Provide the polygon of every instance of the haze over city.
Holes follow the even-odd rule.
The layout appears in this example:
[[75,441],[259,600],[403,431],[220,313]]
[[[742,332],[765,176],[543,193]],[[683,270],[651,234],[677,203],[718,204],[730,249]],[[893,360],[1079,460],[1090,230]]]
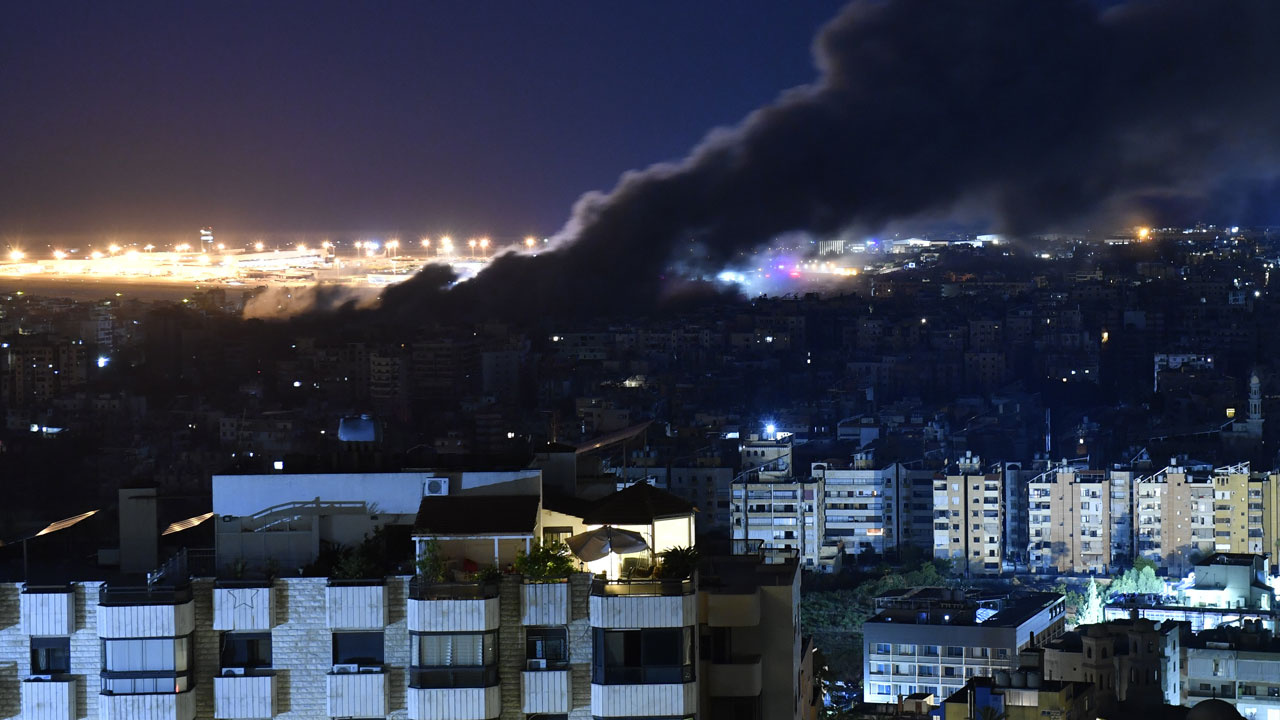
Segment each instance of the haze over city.
[[1280,263],[1280,5],[1258,0],[856,0],[846,3],[353,3],[349,2],[14,4],[0,18],[0,719],[791,720],[1280,720],[1280,568],[1280,337],[1270,280]]

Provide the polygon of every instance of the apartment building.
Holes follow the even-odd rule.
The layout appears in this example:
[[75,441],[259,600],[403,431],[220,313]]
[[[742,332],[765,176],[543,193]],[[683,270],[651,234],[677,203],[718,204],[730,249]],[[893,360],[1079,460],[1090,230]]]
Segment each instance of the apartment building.
[[1152,560],[1171,574],[1183,575],[1190,570],[1195,559],[1216,553],[1254,553],[1275,552],[1280,541],[1280,505],[1277,490],[1280,474],[1252,474],[1247,463],[1216,468],[1171,465],[1148,477],[1140,479],[1135,486],[1135,548],[1137,553]]
[[1004,499],[1003,474],[999,470],[987,474],[982,471],[981,458],[966,452],[965,456],[934,481],[934,514],[933,553],[935,558],[950,560],[955,571],[970,575],[996,575],[1002,573],[1004,557]]
[[[285,534],[276,542],[229,541],[232,531],[218,534],[218,556],[252,575],[274,560],[260,548],[291,550],[294,561],[307,556],[306,538],[324,546],[380,522],[403,526],[402,518],[385,519],[375,500],[399,503],[403,485],[418,494],[418,509],[409,520],[413,561],[448,564],[446,577],[400,574],[352,579],[287,571],[254,579],[204,576],[185,562],[172,562],[148,576],[46,585],[0,584],[0,643],[0,710],[0,716],[33,720],[117,719],[394,718],[445,720],[608,718],[802,718],[815,706],[812,664],[802,659],[797,615],[799,568],[793,553],[765,552],[702,560],[697,573],[654,573],[649,549],[623,556],[608,554],[561,578],[533,579],[508,571],[517,556],[540,539],[610,526],[638,533],[651,549],[692,545],[693,512],[686,502],[642,483],[597,500],[551,510],[543,505],[537,471],[509,473],[391,473],[372,475],[222,477],[215,484],[215,508],[242,510],[255,484],[267,511],[248,524],[233,522],[247,516],[224,514],[237,535]],[[343,500],[315,499],[320,488]],[[477,572],[490,563],[509,572]],[[358,498],[361,491],[381,491],[382,497]],[[238,505],[222,495],[238,493]]]
[[1019,594],[988,593],[944,588],[906,588],[889,592],[876,599],[877,614],[864,623],[864,695],[867,703],[891,703],[908,694],[925,693],[948,698],[973,677],[991,677],[997,672],[1017,669],[1019,652],[1057,638],[1065,629],[1065,603],[1061,594],[1038,592]]
[[1132,549],[1129,535],[1133,473],[1125,471],[1084,470],[1064,464],[1052,468],[1032,479],[1028,486],[1028,565],[1034,572],[1059,573],[1107,573],[1132,562]]
[[783,433],[781,438],[762,439],[754,436],[742,444],[741,454],[744,470],[732,481],[730,501],[730,537],[735,541],[760,542],[765,549],[778,549],[795,552],[802,567],[812,570],[830,566],[834,553],[827,553],[827,564],[823,563],[822,549],[825,532],[823,501],[824,485],[821,478],[796,477],[792,472],[791,437]]
[[1242,626],[1225,626],[1198,633],[1189,639],[1185,648],[1186,661],[1181,703],[1192,707],[1211,698],[1231,704],[1241,715],[1250,720],[1274,720],[1280,716],[1280,644],[1271,631],[1264,630],[1258,621],[1245,621]]
[[901,524],[900,516],[897,512],[896,493],[899,473],[896,464],[876,470],[870,453],[854,454],[851,462],[845,465],[830,462],[812,463],[811,478],[822,484],[821,504],[824,517],[823,545],[820,552],[824,562],[831,562],[830,557],[841,553],[858,554],[867,552],[879,555],[897,548]]

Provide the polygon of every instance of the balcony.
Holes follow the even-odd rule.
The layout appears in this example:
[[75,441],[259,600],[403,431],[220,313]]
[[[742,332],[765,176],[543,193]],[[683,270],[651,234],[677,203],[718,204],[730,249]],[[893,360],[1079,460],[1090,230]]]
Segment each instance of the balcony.
[[478,632],[497,629],[499,622],[498,583],[427,583],[416,577],[411,580],[407,611],[407,622],[409,631],[426,632]]
[[331,673],[327,676],[327,701],[328,717],[386,717],[389,706],[389,690],[386,673],[380,668],[373,672]]
[[20,597],[20,610],[23,634],[39,636],[70,636],[74,631],[74,591],[71,585],[43,586],[23,585]]
[[709,685],[711,695],[717,697],[754,697],[760,695],[762,690],[762,668],[760,656],[738,657],[727,663],[712,662],[708,667],[707,681]]
[[525,583],[522,587],[522,625],[567,625],[569,620],[569,586],[567,582],[549,582],[547,583]]
[[76,680],[68,676],[55,676],[50,680],[27,680],[22,683],[21,696],[21,717],[25,720],[73,720],[77,717],[76,690]]
[[545,671],[526,671],[522,673],[521,685],[522,712],[527,714],[538,713],[569,713],[570,707],[569,670],[547,670]]
[[693,682],[673,684],[632,685],[592,685],[591,700],[591,714],[597,718],[620,717],[656,717],[666,716],[683,717],[696,715],[698,708],[698,684]]
[[697,624],[697,602],[693,579],[673,580],[608,581],[596,578],[592,583],[589,604],[591,626],[605,628],[683,627]]
[[501,689],[500,685],[495,684],[485,687],[431,688],[419,688],[411,686],[407,693],[408,716],[410,720],[436,720],[440,718],[448,718],[452,720],[487,720],[498,717],[502,712]]
[[381,580],[330,580],[326,589],[327,625],[331,629],[354,630],[382,630],[387,624],[387,608],[385,600],[385,588]]
[[100,716],[105,720],[195,720],[195,692],[189,691],[181,693],[133,694],[112,695],[108,694],[100,695],[98,699]]
[[237,720],[275,717],[277,711],[276,676],[268,672],[259,672],[250,674],[218,676],[214,678],[214,717],[219,720]]
[[269,631],[275,624],[275,593],[267,581],[219,581],[213,590],[213,629],[224,631]]
[[97,613],[97,635],[103,639],[124,638],[173,637],[190,634],[194,629],[194,604],[190,585],[125,587],[104,584],[100,589]]

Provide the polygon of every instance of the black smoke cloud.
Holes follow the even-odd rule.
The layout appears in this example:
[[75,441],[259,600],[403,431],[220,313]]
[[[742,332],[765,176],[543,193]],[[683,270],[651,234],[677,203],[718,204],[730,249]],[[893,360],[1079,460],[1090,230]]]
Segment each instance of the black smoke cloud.
[[674,282],[678,276],[716,269],[788,230],[820,235],[954,213],[989,218],[993,229],[1014,234],[1125,219],[1153,195],[1197,196],[1230,175],[1264,174],[1277,157],[1280,61],[1273,39],[1280,35],[1280,3],[1258,0],[1135,2],[1103,9],[1089,3],[1052,0],[892,0],[851,4],[822,30],[814,46],[820,77],[814,84],[789,91],[733,128],[713,131],[685,160],[625,174],[611,192],[584,195],[549,253],[502,256],[476,278],[449,289],[448,276],[435,270],[384,293],[382,310],[410,314],[438,310],[464,316],[510,318],[642,311],[688,289]]

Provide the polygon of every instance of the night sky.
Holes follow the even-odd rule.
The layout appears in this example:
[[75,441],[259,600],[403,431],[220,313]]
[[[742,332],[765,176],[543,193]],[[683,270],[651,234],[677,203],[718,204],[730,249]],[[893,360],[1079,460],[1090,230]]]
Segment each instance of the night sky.
[[715,126],[732,124],[787,89],[816,79],[811,46],[817,30],[839,10],[840,3],[752,1],[607,3],[570,1],[486,2],[8,3],[0,13],[0,239],[185,234],[210,224],[230,238],[271,232],[457,234],[485,233],[497,238],[554,233],[583,191],[612,188],[623,171],[682,157]]

